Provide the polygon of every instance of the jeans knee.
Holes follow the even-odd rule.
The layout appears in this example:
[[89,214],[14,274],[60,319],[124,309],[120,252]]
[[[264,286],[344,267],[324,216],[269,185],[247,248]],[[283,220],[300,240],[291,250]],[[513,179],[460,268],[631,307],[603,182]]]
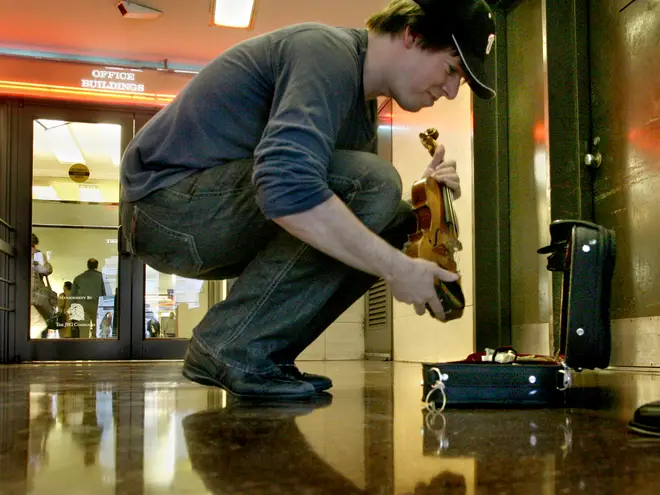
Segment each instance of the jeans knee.
[[398,172],[391,163],[375,155],[371,155],[367,161],[369,168],[369,173],[360,180],[366,198],[372,205],[366,209],[374,216],[373,220],[367,222],[375,230],[380,231],[393,220],[396,215],[402,199],[402,183],[401,178]]
[[328,173],[328,181],[331,188],[339,197],[345,201],[354,213],[360,217],[365,224],[376,231],[382,230],[392,219],[395,214],[401,200],[402,190],[402,182],[398,172],[391,163],[375,154],[352,151],[337,151],[333,157],[332,163]]
[[382,202],[389,205],[393,208],[397,207],[402,195],[402,183],[400,175],[394,166],[388,161],[375,154],[368,153],[364,153],[362,158],[364,169],[364,175],[359,179],[365,191],[372,191],[377,192]]

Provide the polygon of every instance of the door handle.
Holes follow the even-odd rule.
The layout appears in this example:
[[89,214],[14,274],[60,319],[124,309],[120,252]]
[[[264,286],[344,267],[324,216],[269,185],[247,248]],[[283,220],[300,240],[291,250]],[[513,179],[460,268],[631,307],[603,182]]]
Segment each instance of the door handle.
[[595,168],[596,169],[600,167],[602,162],[602,156],[600,152],[597,152],[594,154],[589,153],[585,155],[584,162],[586,166]]
[[592,168],[597,169],[601,166],[602,162],[602,155],[599,150],[600,137],[594,137],[593,143],[592,152],[585,155],[584,160],[584,164],[588,167]]

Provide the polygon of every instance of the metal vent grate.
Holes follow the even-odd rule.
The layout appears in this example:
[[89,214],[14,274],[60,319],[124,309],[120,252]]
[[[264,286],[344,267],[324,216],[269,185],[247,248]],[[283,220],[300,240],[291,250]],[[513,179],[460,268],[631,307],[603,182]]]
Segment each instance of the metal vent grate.
[[368,291],[365,295],[365,358],[370,359],[388,360],[392,359],[392,298],[391,293],[385,281],[381,279],[376,282]]
[[386,326],[388,319],[388,314],[387,287],[384,280],[380,280],[369,289],[367,297],[367,306],[368,310],[367,315],[367,325],[368,329],[373,329]]

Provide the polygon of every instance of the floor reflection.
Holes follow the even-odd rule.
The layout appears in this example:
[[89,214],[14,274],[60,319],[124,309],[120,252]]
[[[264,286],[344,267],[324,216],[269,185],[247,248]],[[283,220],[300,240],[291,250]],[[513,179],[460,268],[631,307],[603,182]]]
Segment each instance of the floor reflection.
[[328,394],[293,402],[234,401],[220,390],[198,386],[180,378],[179,363],[35,365],[0,367],[0,493],[91,493],[346,494],[402,495],[498,493],[602,493],[633,494],[655,493],[660,462],[660,442],[629,434],[624,425],[640,402],[659,399],[658,373],[585,373],[577,378],[571,407],[546,410],[446,410],[443,414],[426,412],[420,402],[420,365],[398,363],[340,362],[300,364],[303,370],[331,375],[335,384]]

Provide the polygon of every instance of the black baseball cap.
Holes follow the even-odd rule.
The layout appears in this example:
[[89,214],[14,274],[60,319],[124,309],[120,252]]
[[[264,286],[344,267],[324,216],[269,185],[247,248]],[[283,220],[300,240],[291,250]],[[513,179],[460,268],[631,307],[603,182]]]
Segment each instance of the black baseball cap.
[[450,31],[452,39],[464,66],[470,87],[479,98],[486,99],[493,98],[496,94],[493,84],[486,73],[485,66],[486,57],[491,53],[495,39],[495,29],[494,14],[484,0],[412,0],[418,4],[429,18],[430,24],[423,36],[432,43],[434,31],[440,36],[442,32]]

